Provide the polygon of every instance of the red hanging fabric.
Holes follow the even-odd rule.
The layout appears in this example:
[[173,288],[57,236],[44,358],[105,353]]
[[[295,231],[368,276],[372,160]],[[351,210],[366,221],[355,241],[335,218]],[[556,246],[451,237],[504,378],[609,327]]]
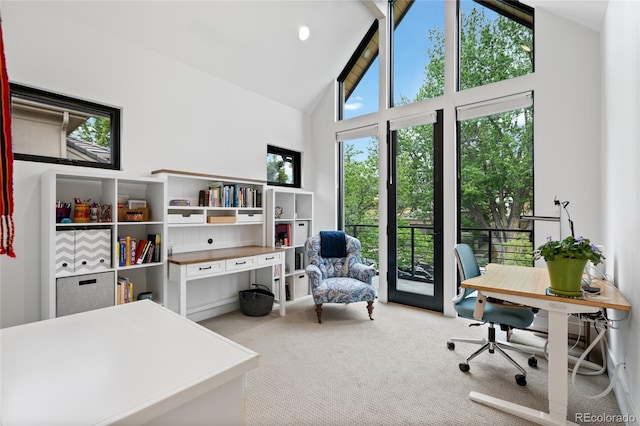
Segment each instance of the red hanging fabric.
[[15,228],[13,217],[14,204],[13,199],[13,163],[11,123],[10,92],[10,88],[5,59],[1,20],[0,18],[0,60],[1,64],[0,89],[1,110],[0,119],[0,130],[1,134],[0,147],[0,249],[0,255],[6,254],[10,257],[16,257],[13,248],[14,234]]

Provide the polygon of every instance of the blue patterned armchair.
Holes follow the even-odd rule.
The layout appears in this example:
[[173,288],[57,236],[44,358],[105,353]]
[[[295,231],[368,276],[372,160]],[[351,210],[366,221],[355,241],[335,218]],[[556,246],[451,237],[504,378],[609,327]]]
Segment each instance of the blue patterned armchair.
[[[372,279],[376,272],[375,268],[361,263],[360,253],[361,245],[359,240],[340,231],[324,231],[308,239],[305,247],[308,264],[306,271],[310,284],[319,323],[322,323],[322,303],[348,303],[366,301],[369,317],[372,321],[373,303],[376,297],[376,291],[372,284]],[[325,246],[323,251],[323,242]]]

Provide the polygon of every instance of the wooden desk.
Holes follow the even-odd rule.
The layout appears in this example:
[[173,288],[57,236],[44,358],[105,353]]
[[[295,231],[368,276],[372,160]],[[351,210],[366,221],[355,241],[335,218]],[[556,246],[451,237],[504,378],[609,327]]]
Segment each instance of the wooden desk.
[[0,330],[1,350],[2,425],[63,425],[150,424],[159,425],[192,424],[244,424],[244,392],[245,374],[258,366],[259,355],[149,300],[145,300],[23,325]]
[[493,264],[489,264],[484,275],[466,280],[461,283],[461,287],[477,289],[483,295],[546,310],[549,314],[549,327],[548,387],[549,413],[536,410],[476,392],[471,392],[469,396],[473,400],[540,424],[549,425],[560,425],[575,424],[567,420],[568,382],[568,361],[567,338],[568,332],[567,315],[573,313],[592,313],[604,308],[631,311],[631,306],[616,288],[604,282],[599,283],[602,289],[600,295],[577,299],[546,295],[545,290],[550,286],[547,269]]
[[[276,301],[279,305],[279,312],[281,316],[285,316],[285,250],[280,248],[257,246],[246,246],[180,253],[168,257],[169,267],[169,285],[177,286],[177,292],[171,291],[167,298],[168,307],[184,316],[222,305],[238,301],[237,296],[193,308],[188,311],[186,303],[187,295],[187,285],[189,281],[235,273],[249,271],[253,274],[258,269],[280,265],[280,277],[277,288],[273,289]],[[178,301],[172,299],[172,294],[177,294]],[[251,280],[255,281],[255,275],[252,275]]]

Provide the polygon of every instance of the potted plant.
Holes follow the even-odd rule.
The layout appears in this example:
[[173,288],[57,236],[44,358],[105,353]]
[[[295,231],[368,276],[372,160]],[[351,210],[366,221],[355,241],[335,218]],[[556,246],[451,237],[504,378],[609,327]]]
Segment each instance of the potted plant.
[[560,241],[555,241],[548,237],[546,242],[535,250],[534,255],[535,259],[544,258],[549,274],[551,285],[549,289],[550,292],[558,295],[574,297],[582,296],[581,286],[581,282],[584,269],[588,261],[591,261],[594,266],[600,263],[605,257],[598,247],[591,243],[589,239],[582,237],[574,238],[573,236],[569,236]]

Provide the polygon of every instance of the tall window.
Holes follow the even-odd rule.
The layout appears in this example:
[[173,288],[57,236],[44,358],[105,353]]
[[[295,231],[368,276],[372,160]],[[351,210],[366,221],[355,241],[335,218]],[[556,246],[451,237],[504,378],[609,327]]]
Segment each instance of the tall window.
[[424,0],[395,0],[391,9],[393,16],[393,36],[392,97],[393,105],[403,105],[442,95],[444,91],[444,1]]
[[533,237],[531,231],[531,222],[520,220],[521,215],[531,215],[533,207],[533,121],[532,94],[526,93],[491,102],[486,102],[458,108],[459,198],[459,224],[461,241],[469,243],[478,255],[482,254],[481,265],[491,262],[527,265],[531,266],[533,261],[532,252]]
[[378,60],[379,40],[378,21],[376,20],[372,25],[338,78],[339,88],[339,119],[346,119],[378,111],[379,107],[379,64]]
[[533,72],[533,9],[519,2],[494,0],[484,1],[461,0],[459,4],[460,23],[459,28],[459,89],[463,90],[524,75]]

